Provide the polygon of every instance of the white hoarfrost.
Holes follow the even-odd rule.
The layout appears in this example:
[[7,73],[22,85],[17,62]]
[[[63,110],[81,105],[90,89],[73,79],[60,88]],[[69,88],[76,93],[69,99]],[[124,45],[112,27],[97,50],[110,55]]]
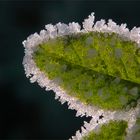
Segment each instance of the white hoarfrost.
[[87,31],[92,31],[93,30],[94,20],[95,18],[94,13],[94,12],[90,14],[92,15],[89,15],[87,19],[84,20],[83,24],[83,28]]
[[[45,30],[41,30],[39,34],[35,33],[31,35],[25,40],[23,41],[23,45],[25,49],[25,55],[23,61],[26,76],[30,79],[31,83],[36,82],[42,87],[43,87],[47,90],[45,91],[52,90],[55,92],[55,99],[58,99],[62,104],[66,102],[68,103],[69,109],[75,109],[77,112],[76,116],[84,116],[84,115],[93,117],[89,123],[85,122],[83,127],[82,125],[81,130],[81,134],[79,130],[77,131],[75,136],[72,136],[72,139],[79,140],[84,136],[89,134],[87,133],[91,132],[89,131],[96,130],[100,124],[108,123],[111,120],[121,120],[128,121],[127,135],[127,139],[131,138],[130,137],[136,121],[137,115],[138,115],[140,111],[139,106],[140,106],[139,101],[137,107],[133,109],[129,109],[129,111],[107,111],[93,106],[87,105],[81,102],[76,98],[71,96],[59,86],[52,80],[48,79],[43,72],[39,70],[34,61],[32,55],[36,49],[37,45],[41,44],[42,42],[46,42],[47,40],[51,38],[55,38],[58,36],[62,36],[72,34],[76,34],[80,32],[85,33],[92,31],[105,32],[110,33],[114,32],[118,34],[125,39],[131,40],[134,41],[140,46],[140,28],[138,28],[134,27],[130,32],[128,28],[126,28],[126,24],[117,25],[115,22],[110,19],[109,19],[107,24],[106,25],[105,20],[101,19],[100,21],[96,21],[96,23],[94,23],[95,18],[94,13],[90,13],[92,14],[88,16],[88,18],[84,20],[83,25],[83,29],[81,29],[80,25],[77,23],[73,22],[68,24],[60,23],[60,22],[55,25],[49,24],[45,26]],[[99,118],[102,114],[103,118],[99,120]]]

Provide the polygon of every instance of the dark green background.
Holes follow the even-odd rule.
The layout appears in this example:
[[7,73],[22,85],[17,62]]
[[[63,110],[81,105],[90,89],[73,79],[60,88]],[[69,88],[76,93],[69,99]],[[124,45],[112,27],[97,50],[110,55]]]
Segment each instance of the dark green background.
[[86,18],[91,12],[95,11],[96,21],[102,18],[107,20],[110,18],[119,24],[126,23],[130,29],[134,26],[140,26],[140,1],[126,0],[121,1],[121,0],[104,1],[98,0],[99,1],[91,0],[65,0],[61,1],[59,0],[39,1],[5,0],[0,0],[0,139],[49,139],[67,139],[74,135],[76,131],[80,128],[84,120],[90,120],[90,118],[76,118],[75,115],[76,111],[68,110],[66,103],[62,106],[58,101],[54,100],[54,92],[46,92],[42,89],[36,84],[30,84],[29,79],[25,78],[24,70],[22,64],[24,53],[24,49],[22,45],[22,41],[26,39],[31,33],[38,32],[45,27],[43,26],[50,23],[56,24],[54,23],[61,22],[68,23],[73,21],[77,21],[81,24],[84,18]]

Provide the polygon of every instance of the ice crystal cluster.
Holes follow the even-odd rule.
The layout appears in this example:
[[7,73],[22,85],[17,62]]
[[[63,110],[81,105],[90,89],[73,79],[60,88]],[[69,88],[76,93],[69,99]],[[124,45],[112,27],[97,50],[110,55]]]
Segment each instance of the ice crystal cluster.
[[41,30],[39,34],[35,33],[27,38],[23,43],[25,50],[25,54],[23,62],[26,76],[30,79],[31,83],[36,82],[47,91],[52,89],[55,93],[55,99],[58,99],[62,104],[67,102],[69,109],[75,109],[77,112],[76,116],[91,116],[92,118],[89,123],[85,122],[81,129],[76,132],[76,135],[71,137],[70,139],[77,140],[139,140],[140,136],[140,28],[133,27],[130,31],[125,24],[118,25],[114,22],[110,18],[107,23],[104,19],[95,22],[94,12],[83,21],[83,28],[77,23],[73,22],[68,24],[68,25],[60,22],[55,25],[49,24],[45,26],[45,30]]

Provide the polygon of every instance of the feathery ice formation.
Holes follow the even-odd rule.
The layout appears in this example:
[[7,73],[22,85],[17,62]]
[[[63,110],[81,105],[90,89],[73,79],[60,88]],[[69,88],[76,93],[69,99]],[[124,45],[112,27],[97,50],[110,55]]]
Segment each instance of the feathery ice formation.
[[[75,109],[77,112],[76,116],[91,116],[92,118],[89,123],[85,122],[81,129],[81,133],[78,129],[75,136],[72,136],[72,139],[79,140],[81,139],[86,140],[102,139],[103,140],[120,140],[124,139],[131,140],[133,139],[138,140],[140,133],[140,117],[139,119],[140,111],[140,64],[140,28],[135,27],[131,30],[127,29],[125,24],[118,25],[113,21],[110,18],[106,24],[104,19],[94,22],[95,17],[93,12],[88,18],[83,21],[83,30],[78,23],[73,22],[68,25],[63,23],[58,23],[55,25],[49,24],[45,26],[45,30],[41,30],[39,34],[35,33],[27,38],[23,43],[25,50],[25,54],[23,62],[26,76],[30,79],[31,83],[36,82],[43,88],[44,86],[47,91],[52,89],[55,93],[55,99],[58,99],[62,104],[67,102],[70,109]],[[110,135],[110,130],[112,130],[112,135]]]

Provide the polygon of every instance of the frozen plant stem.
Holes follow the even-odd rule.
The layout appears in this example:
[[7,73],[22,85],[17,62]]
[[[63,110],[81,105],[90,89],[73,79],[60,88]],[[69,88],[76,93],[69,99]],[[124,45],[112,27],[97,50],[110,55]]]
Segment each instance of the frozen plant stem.
[[[137,140],[137,136],[134,130],[135,130],[136,126],[140,127],[138,120],[140,101],[140,60],[140,28],[135,27],[130,31],[126,28],[126,24],[117,25],[114,21],[110,20],[109,19],[107,25],[104,20],[97,21],[94,25],[94,13],[91,13],[88,18],[83,21],[83,30],[78,23],[73,22],[68,25],[63,23],[58,23],[55,25],[49,24],[45,26],[46,30],[41,30],[39,35],[36,33],[28,37],[23,43],[25,50],[25,54],[23,62],[26,76],[29,77],[31,82],[38,82],[39,85],[47,90],[52,90],[56,93],[56,97],[61,103],[68,102],[69,108],[77,111],[76,116],[91,116],[92,119],[89,124],[85,122],[84,126],[81,127],[81,134],[78,130],[72,139],[83,139],[90,140],[99,139],[103,136],[104,140],[109,140],[110,129],[115,128],[114,126],[118,125],[118,130],[114,129],[112,130],[113,134],[110,139],[118,140],[135,138]],[[119,132],[123,129],[123,133]],[[140,135],[140,132],[136,133]]]

